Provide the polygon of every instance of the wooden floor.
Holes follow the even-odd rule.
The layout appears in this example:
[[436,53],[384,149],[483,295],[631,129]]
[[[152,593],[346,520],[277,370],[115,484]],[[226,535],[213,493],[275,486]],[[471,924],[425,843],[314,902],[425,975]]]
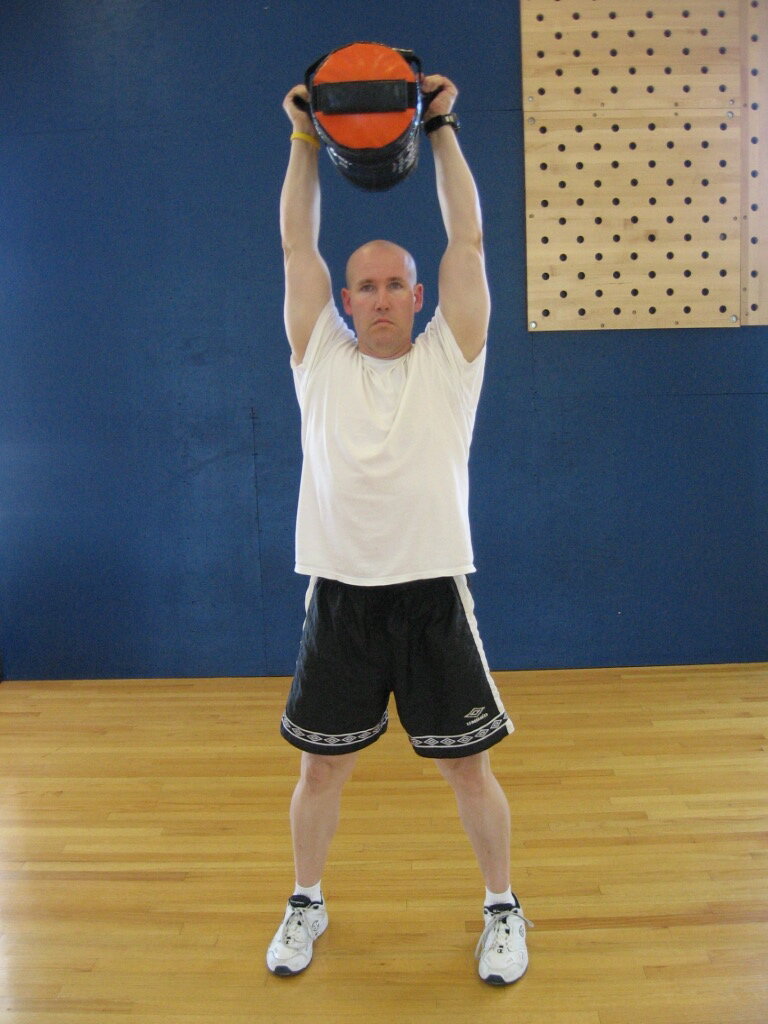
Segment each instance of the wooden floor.
[[768,848],[766,840],[768,664],[690,668],[502,673],[496,679],[519,731],[494,749],[494,766],[512,802],[514,883],[536,928],[530,934],[531,970],[517,986],[495,990],[476,979],[474,956],[483,890],[470,849],[458,825],[452,798],[431,764],[414,756],[398,724],[365,754],[346,793],[342,821],[324,882],[332,921],[308,973],[281,980],[267,973],[263,957],[293,883],[286,812],[297,758],[275,731],[288,684],[286,679],[243,680],[4,683],[0,688],[0,1021],[4,1024],[245,1024],[292,1021],[320,1024],[499,1024],[764,1024],[768,1019]]

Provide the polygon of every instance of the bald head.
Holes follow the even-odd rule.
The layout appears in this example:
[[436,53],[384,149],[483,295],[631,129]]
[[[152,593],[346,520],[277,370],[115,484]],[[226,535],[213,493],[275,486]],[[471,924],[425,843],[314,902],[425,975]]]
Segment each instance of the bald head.
[[353,282],[358,275],[359,268],[369,265],[372,260],[397,258],[402,259],[404,272],[410,284],[415,287],[417,280],[417,273],[415,261],[410,253],[402,247],[392,242],[385,240],[373,240],[361,246],[350,255],[346,267],[346,278],[347,288],[351,287]]
[[363,354],[386,359],[396,358],[407,353],[410,349],[415,314],[421,310],[423,302],[423,286],[417,282],[415,261],[404,248],[387,241],[377,240],[364,244],[351,255],[347,264],[347,287],[341,289],[345,312],[352,317],[359,349]]

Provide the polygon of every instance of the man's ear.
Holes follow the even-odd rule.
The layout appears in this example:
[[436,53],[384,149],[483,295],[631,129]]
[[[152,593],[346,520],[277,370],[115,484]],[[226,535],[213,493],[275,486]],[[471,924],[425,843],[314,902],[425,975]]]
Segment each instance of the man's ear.
[[414,298],[415,300],[414,311],[418,312],[422,310],[424,299],[424,291],[423,284],[419,283],[414,287]]
[[351,314],[350,301],[350,291],[346,288],[341,288],[341,296],[344,310],[347,314]]

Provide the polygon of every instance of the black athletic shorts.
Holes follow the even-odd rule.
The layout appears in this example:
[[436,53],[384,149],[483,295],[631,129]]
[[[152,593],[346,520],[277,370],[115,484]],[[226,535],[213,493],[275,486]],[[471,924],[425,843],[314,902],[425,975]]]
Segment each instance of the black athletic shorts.
[[341,754],[357,751],[375,742],[388,726],[387,709],[390,693],[394,693],[398,714],[416,752],[424,757],[451,758],[473,755],[497,743],[514,730],[490,673],[477,629],[473,601],[463,575],[374,587],[350,585],[322,578],[312,578],[307,594],[307,611],[294,678],[281,725],[282,735],[297,748],[316,754]]

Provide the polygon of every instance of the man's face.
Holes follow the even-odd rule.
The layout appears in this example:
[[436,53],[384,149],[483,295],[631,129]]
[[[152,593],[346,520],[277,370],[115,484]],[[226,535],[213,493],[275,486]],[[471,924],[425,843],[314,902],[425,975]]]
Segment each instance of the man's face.
[[415,281],[416,272],[412,259],[406,251],[388,242],[372,242],[357,250],[350,258],[347,268],[347,287],[341,290],[345,312],[352,317],[360,351],[364,354],[385,359],[396,358],[410,351],[415,314],[423,307],[423,286]]

